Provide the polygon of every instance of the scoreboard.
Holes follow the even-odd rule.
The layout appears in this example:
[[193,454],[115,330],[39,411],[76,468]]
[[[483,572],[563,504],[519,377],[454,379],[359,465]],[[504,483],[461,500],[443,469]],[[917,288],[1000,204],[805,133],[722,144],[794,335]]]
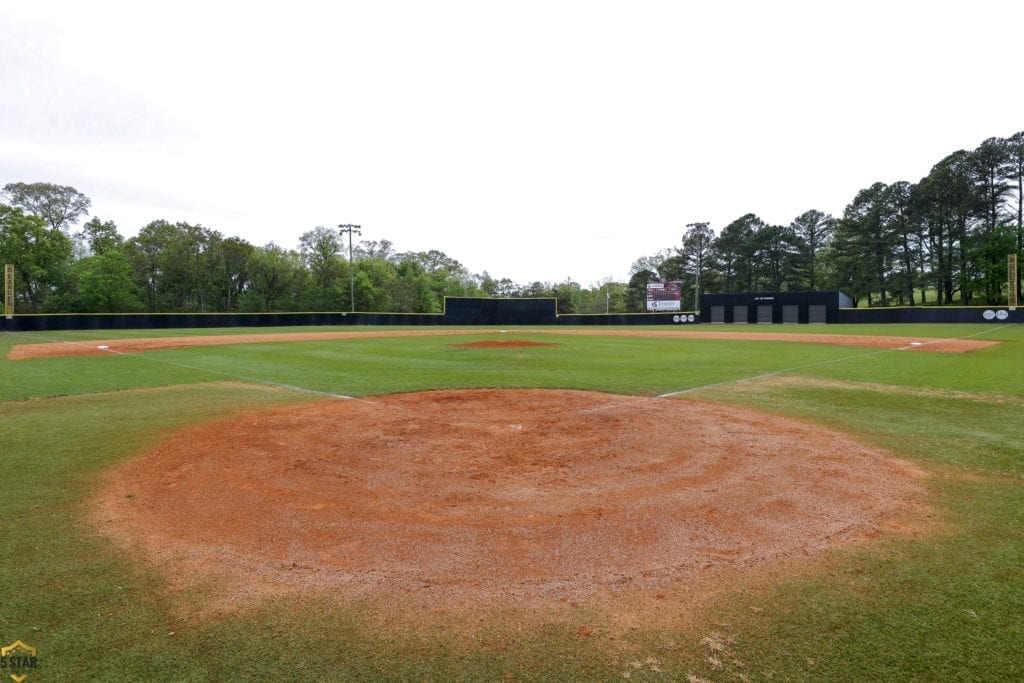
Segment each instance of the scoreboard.
[[667,282],[648,282],[646,290],[646,305],[647,311],[681,311],[681,283],[677,281],[669,281]]

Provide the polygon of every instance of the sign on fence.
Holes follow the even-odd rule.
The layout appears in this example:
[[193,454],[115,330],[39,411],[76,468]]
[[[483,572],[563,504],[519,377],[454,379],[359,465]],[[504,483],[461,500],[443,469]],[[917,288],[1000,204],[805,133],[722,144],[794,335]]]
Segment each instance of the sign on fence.
[[646,295],[646,305],[647,311],[681,311],[681,283],[678,281],[670,281],[668,282],[651,282],[647,284]]
[[4,304],[4,312],[6,319],[12,319],[14,311],[14,266],[11,264],[5,264],[4,269],[4,289],[5,293]]

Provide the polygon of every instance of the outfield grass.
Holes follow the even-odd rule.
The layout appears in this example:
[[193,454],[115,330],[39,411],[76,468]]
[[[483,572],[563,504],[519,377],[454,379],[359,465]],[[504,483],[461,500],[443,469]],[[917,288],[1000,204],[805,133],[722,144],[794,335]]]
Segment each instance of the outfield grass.
[[[0,646],[19,639],[38,648],[40,669],[27,680],[224,680],[276,678],[307,680],[594,680],[681,680],[691,676],[712,680],[1021,680],[1024,674],[1024,456],[1024,327],[973,325],[818,326],[800,331],[932,337],[970,336],[1004,343],[968,354],[939,354],[777,342],[555,336],[509,329],[509,335],[557,344],[513,349],[453,348],[476,337],[422,337],[193,347],[140,354],[0,362],[0,420],[3,430],[0,538]],[[443,631],[380,633],[370,605],[338,606],[313,595],[201,620],[179,604],[209,597],[174,595],[156,570],[130,562],[83,521],[84,502],[100,471],[137,454],[175,428],[235,412],[325,398],[315,392],[361,396],[441,387],[563,387],[645,395],[685,392],[672,400],[700,399],[742,404],[823,423],[889,449],[926,469],[936,506],[933,533],[915,538],[891,537],[865,547],[835,551],[792,572],[779,569],[755,581],[736,581],[669,630],[638,622],[627,630],[603,622],[584,605],[565,618],[529,624],[528,630],[500,617],[475,626],[472,638]],[[12,344],[40,341],[39,337],[81,340],[243,332],[252,330],[142,330],[0,335],[0,358]],[[580,636],[579,623],[592,625],[592,634]],[[480,330],[480,338],[494,338],[495,330]]]

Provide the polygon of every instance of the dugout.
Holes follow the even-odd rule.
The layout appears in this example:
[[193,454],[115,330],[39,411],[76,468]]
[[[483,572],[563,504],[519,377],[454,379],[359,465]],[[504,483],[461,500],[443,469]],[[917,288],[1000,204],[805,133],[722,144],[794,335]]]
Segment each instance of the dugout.
[[852,300],[840,291],[801,291],[797,292],[761,292],[702,294],[700,316],[701,321],[716,324],[820,324],[840,322],[840,309],[853,307]]

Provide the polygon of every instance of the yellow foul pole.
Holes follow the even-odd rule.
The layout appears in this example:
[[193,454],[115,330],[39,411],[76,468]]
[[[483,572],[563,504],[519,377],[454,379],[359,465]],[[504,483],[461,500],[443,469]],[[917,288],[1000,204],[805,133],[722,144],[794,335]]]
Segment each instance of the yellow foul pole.
[[1008,307],[1012,310],[1016,308],[1018,303],[1018,297],[1017,284],[1018,280],[1017,273],[1017,269],[1018,263],[1017,254],[1008,254]]
[[5,264],[4,269],[4,290],[5,294],[4,301],[4,314],[7,319],[13,318],[14,310],[14,266],[11,264]]

